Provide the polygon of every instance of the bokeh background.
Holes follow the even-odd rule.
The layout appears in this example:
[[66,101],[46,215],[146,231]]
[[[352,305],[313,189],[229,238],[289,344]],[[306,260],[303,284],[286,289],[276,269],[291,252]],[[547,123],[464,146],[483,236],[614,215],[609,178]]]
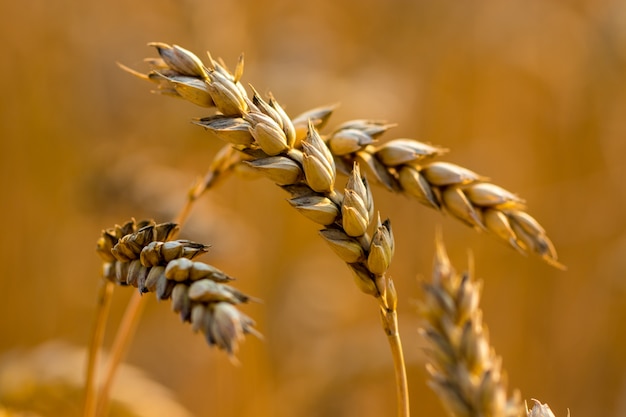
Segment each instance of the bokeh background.
[[[101,263],[93,249],[101,230],[132,217],[170,221],[182,206],[188,188],[206,169],[220,145],[188,121],[207,112],[188,103],[148,93],[152,86],[121,72],[115,62],[145,70],[142,58],[157,55],[145,44],[153,40],[179,44],[202,56],[206,49],[232,66],[241,52],[246,56],[245,80],[264,93],[271,91],[292,116],[323,104],[340,103],[328,126],[355,118],[381,119],[399,124],[383,138],[408,137],[451,148],[445,160],[468,167],[528,199],[530,212],[545,226],[569,271],[561,272],[534,258],[525,258],[490,236],[482,235],[405,197],[374,189],[378,209],[393,222],[397,249],[391,271],[400,296],[400,322],[408,364],[413,416],[446,415],[427,382],[415,303],[421,295],[417,278],[430,275],[435,230],[440,224],[453,264],[464,270],[469,249],[474,253],[477,274],[485,281],[482,305],[492,344],[503,359],[510,387],[519,389],[524,399],[538,398],[562,416],[626,416],[626,169],[626,5],[619,0],[429,1],[421,0],[267,1],[120,1],[31,0],[0,3],[2,46],[0,120],[0,175],[2,231],[0,235],[0,403],[12,410],[31,410],[43,415],[80,415],[80,386],[70,394],[57,384],[80,380],[81,350],[87,344],[94,315]],[[125,362],[142,376],[119,375],[117,388],[132,394],[142,416],[166,415],[165,394],[149,384],[161,384],[177,403],[196,416],[370,416],[395,414],[393,371],[374,301],[358,292],[348,271],[317,235],[315,226],[287,206],[285,193],[266,180],[231,177],[204,197],[197,205],[181,236],[213,245],[204,260],[239,278],[236,287],[264,301],[242,308],[257,321],[265,340],[247,339],[238,355],[241,365],[234,367],[223,353],[211,349],[170,311],[169,305],[150,299]],[[116,292],[106,344],[110,341],[132,290],[120,287]]]

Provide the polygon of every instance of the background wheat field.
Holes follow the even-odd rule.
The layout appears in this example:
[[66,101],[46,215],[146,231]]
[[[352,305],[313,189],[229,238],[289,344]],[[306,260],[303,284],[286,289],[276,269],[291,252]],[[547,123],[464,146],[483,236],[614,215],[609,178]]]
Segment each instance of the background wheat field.
[[[119,70],[115,61],[144,70],[143,57],[157,55],[146,43],[154,40],[181,45],[201,56],[207,49],[233,67],[240,53],[245,53],[244,81],[263,93],[271,92],[291,116],[320,105],[340,103],[328,126],[357,118],[381,119],[399,124],[382,138],[410,137],[451,149],[444,159],[477,171],[529,201],[529,212],[545,226],[569,271],[561,272],[532,257],[525,258],[496,240],[408,199],[374,187],[377,208],[394,226],[396,253],[390,271],[398,289],[400,325],[408,368],[413,417],[446,415],[426,381],[424,343],[416,332],[420,322],[415,306],[422,293],[417,278],[430,276],[436,227],[440,225],[452,261],[459,270],[466,267],[468,249],[473,252],[477,275],[485,281],[482,304],[491,342],[503,360],[510,387],[520,389],[524,398],[546,401],[557,415],[623,417],[626,409],[626,4],[616,0],[436,1],[380,0],[296,2],[284,0],[251,1],[25,1],[0,4],[2,47],[0,121],[0,185],[2,191],[0,249],[0,403],[10,410],[29,409],[43,416],[79,416],[80,386],[68,393],[53,382],[80,375],[81,358],[67,352],[87,345],[94,315],[101,262],[93,249],[101,230],[132,217],[170,221],[182,206],[187,190],[204,171],[221,145],[189,121],[208,112],[186,102],[149,94],[150,86]],[[264,301],[241,308],[256,321],[266,340],[247,339],[238,356],[242,366],[233,366],[222,352],[210,348],[171,312],[169,304],[150,299],[126,361],[144,374],[117,378],[118,389],[135,395],[141,414],[124,414],[123,407],[112,409],[117,415],[168,415],[158,405],[165,397],[151,382],[164,386],[194,416],[391,416],[395,411],[393,369],[373,300],[360,294],[348,269],[317,235],[317,227],[289,207],[286,194],[268,180],[231,177],[201,199],[180,236],[213,245],[202,259],[238,278],[237,288]],[[117,287],[106,343],[110,340],[132,290]]]

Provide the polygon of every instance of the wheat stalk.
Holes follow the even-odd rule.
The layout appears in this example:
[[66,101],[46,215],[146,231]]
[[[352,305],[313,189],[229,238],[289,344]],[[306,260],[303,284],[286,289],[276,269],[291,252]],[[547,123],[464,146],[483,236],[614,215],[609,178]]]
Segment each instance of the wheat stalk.
[[419,306],[421,314],[425,320],[425,326],[419,330],[430,343],[428,369],[430,376],[429,386],[436,392],[452,416],[459,417],[554,417],[549,407],[535,400],[535,404],[531,411],[522,406],[519,392],[515,391],[513,395],[507,396],[506,379],[501,368],[502,362],[489,343],[487,330],[482,320],[482,312],[479,307],[482,282],[474,278],[472,266],[465,274],[457,274],[451,265],[445,250],[440,234],[438,234],[436,242],[436,252],[431,282],[423,284],[425,296]]
[[[396,369],[399,415],[409,416],[408,396],[403,356],[397,324],[397,297],[393,283],[386,273],[393,256],[394,244],[390,220],[381,221],[375,211],[369,183],[361,172],[391,191],[403,193],[432,208],[444,211],[474,228],[490,232],[522,253],[533,253],[555,267],[562,268],[553,245],[540,224],[527,213],[523,199],[472,171],[451,163],[430,160],[444,153],[445,149],[409,139],[395,139],[377,146],[377,139],[392,126],[380,121],[357,120],[344,123],[327,135],[319,134],[333,112],[333,107],[323,107],[311,110],[291,119],[271,94],[266,101],[252,88],[251,98],[240,81],[243,71],[243,57],[239,59],[234,72],[229,71],[221,60],[215,60],[209,55],[205,65],[196,55],[176,45],[152,43],[161,57],[147,60],[153,69],[145,75],[119,64],[123,69],[143,79],[155,82],[159,93],[182,98],[198,105],[214,109],[214,114],[194,121],[228,144],[217,156],[204,181],[198,183],[189,194],[187,208],[181,216],[185,218],[192,203],[218,179],[241,165],[254,169],[286,190],[291,196],[289,203],[303,215],[324,227],[319,233],[353,272],[359,289],[377,299],[383,319],[383,328],[389,339]],[[491,357],[492,366],[485,384],[491,383],[496,390],[501,382],[498,361]],[[337,172],[349,175],[345,187],[337,186]],[[519,410],[519,400],[512,400],[504,409]]]

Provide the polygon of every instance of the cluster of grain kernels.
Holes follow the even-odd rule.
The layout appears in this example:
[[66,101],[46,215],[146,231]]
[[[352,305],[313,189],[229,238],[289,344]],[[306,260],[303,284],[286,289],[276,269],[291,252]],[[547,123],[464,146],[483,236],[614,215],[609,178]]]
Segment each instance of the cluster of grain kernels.
[[[157,82],[160,93],[179,97],[202,106],[216,107],[219,113],[196,121],[221,139],[250,155],[249,165],[258,169],[279,185],[289,185],[304,181],[316,192],[325,193],[332,192],[336,164],[339,171],[348,174],[356,161],[367,176],[392,191],[401,192],[416,198],[421,203],[439,210],[444,210],[461,221],[477,229],[488,231],[523,253],[535,253],[554,266],[564,268],[557,260],[556,250],[541,225],[525,211],[523,200],[472,171],[452,163],[428,160],[448,150],[411,139],[397,138],[377,146],[376,141],[391,125],[376,120],[356,120],[343,123],[323,139],[326,149],[312,145],[313,140],[306,140],[325,125],[333,110],[333,106],[314,109],[291,119],[272,96],[266,103],[255,90],[251,100],[240,82],[243,70],[241,57],[233,74],[222,63],[210,57],[206,65],[191,52],[179,46],[153,42],[161,58],[149,60],[153,68],[147,75],[122,67],[141,78]],[[315,196],[317,212],[335,209],[324,198],[329,196]]]
[[177,229],[177,225],[172,223],[157,224],[152,221],[136,222],[132,220],[123,225],[104,230],[97,244],[97,251],[104,261],[103,272],[104,278],[120,285],[128,285],[138,288],[141,293],[154,292],[159,300],[172,299],[172,309],[181,315],[181,320],[191,322],[194,331],[202,331],[210,345],[215,345],[232,354],[236,351],[238,343],[246,333],[256,333],[253,328],[255,322],[237,310],[236,305],[248,301],[249,297],[232,287],[223,283],[233,280],[222,271],[205,263],[193,261],[195,257],[207,251],[208,246],[186,240],[178,240],[168,241]]

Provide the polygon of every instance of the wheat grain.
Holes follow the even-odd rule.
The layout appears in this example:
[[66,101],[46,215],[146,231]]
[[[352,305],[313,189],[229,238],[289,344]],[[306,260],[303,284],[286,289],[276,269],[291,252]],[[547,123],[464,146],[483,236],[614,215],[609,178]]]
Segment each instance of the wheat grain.
[[[526,406],[527,417],[555,417],[555,415],[547,404],[543,404],[537,400],[533,398],[533,404],[534,402],[533,408],[529,410]],[[567,416],[569,417],[569,411]]]
[[254,321],[239,311],[235,306],[248,301],[251,298],[225,283],[233,280],[226,273],[206,263],[191,261],[197,256],[207,251],[208,246],[186,240],[167,241],[179,227],[173,223],[156,224],[152,221],[136,222],[132,220],[123,225],[104,230],[97,244],[97,252],[104,261],[103,277],[120,285],[128,285],[138,288],[141,293],[154,292],[159,300],[172,299],[172,309],[179,314],[183,321],[191,322],[194,330],[202,330],[208,343],[226,351],[230,356],[237,352],[239,342],[249,333],[260,336],[254,328]]

